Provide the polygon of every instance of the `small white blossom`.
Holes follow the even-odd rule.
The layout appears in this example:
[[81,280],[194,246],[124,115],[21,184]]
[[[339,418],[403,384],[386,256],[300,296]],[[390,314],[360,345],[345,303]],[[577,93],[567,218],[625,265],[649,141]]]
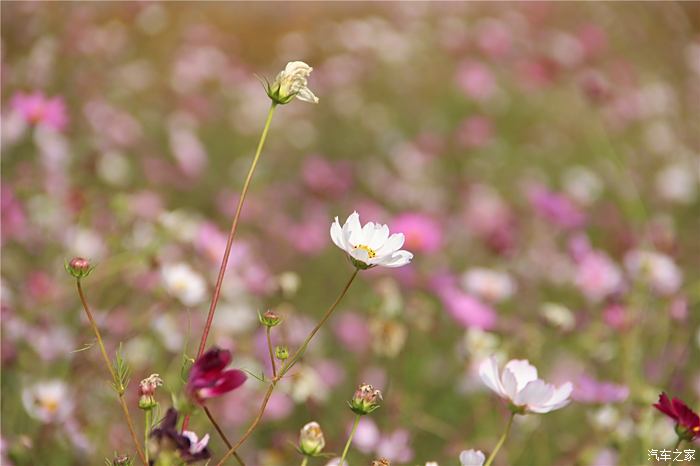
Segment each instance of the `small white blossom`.
[[526,360],[512,360],[508,362],[500,375],[498,365],[494,357],[490,357],[481,363],[479,370],[479,375],[484,383],[501,397],[510,401],[514,408],[523,413],[546,413],[566,406],[570,401],[570,396],[573,389],[572,383],[568,382],[558,387],[546,383],[538,377],[537,369]]
[[473,268],[465,272],[462,278],[462,283],[466,291],[490,302],[499,302],[507,299],[513,295],[516,289],[515,281],[506,273],[501,272],[484,268]]
[[669,256],[656,252],[640,250],[635,250],[628,253],[625,257],[624,262],[627,269],[631,275],[649,285],[657,293],[663,295],[670,295],[678,291],[682,283],[682,272],[675,263]]
[[469,450],[465,450],[461,452],[459,457],[461,466],[483,466],[486,459],[484,453],[478,450],[471,449]]
[[187,306],[193,306],[199,304],[204,300],[206,293],[206,285],[204,279],[198,274],[188,265],[184,263],[168,265],[163,266],[161,273],[166,290],[170,294],[178,299]]
[[22,402],[26,410],[30,416],[46,423],[67,421],[73,409],[73,402],[69,396],[67,384],[59,380],[51,380],[44,382],[39,382],[23,390],[22,395]]
[[358,268],[365,269],[376,266],[395,267],[400,267],[409,263],[413,257],[412,253],[400,249],[404,243],[404,235],[400,233],[389,235],[389,229],[387,225],[382,225],[369,222],[363,226],[360,224],[359,215],[356,211],[347,218],[345,224],[341,227],[337,216],[330,229],[330,234],[333,242],[350,256],[353,262]]
[[318,103],[319,100],[308,87],[308,78],[313,70],[309,65],[301,61],[294,61],[288,63],[283,71],[280,72],[272,83],[267,85],[267,92],[269,97],[276,103],[281,104],[285,104],[291,101],[295,97],[302,101],[313,103]]
[[208,444],[210,438],[209,434],[205,434],[200,440],[195,432],[191,431],[183,430],[182,435],[186,437],[190,440],[189,453],[195,455],[201,452]]

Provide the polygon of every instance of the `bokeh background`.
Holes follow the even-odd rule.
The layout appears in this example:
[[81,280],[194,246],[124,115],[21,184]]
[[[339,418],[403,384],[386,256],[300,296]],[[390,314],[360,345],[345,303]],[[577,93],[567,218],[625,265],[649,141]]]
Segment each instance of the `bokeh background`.
[[[314,67],[309,86],[321,99],[317,105],[296,101],[278,109],[244,212],[210,342],[234,350],[234,365],[260,374],[268,355],[255,313],[272,307],[285,317],[275,340],[295,348],[338,292],[353,269],[327,235],[331,220],[358,211],[363,221],[380,221],[405,234],[416,259],[407,268],[364,271],[329,324],[322,330],[292,378],[274,396],[263,424],[241,451],[248,464],[266,466],[299,464],[293,444],[303,423],[316,419],[326,432],[327,451],[340,452],[353,416],[345,404],[359,382],[373,383],[384,391],[385,405],[362,423],[349,462],[362,465],[381,455],[399,465],[456,464],[462,448],[492,449],[506,424],[507,408],[479,382],[474,368],[486,356],[529,358],[547,381],[576,383],[573,404],[549,415],[520,417],[497,465],[648,465],[647,449],[673,446],[673,423],[649,406],[663,389],[699,408],[700,180],[700,9],[698,3],[308,3],[2,2],[2,465],[96,465],[115,451],[132,451],[130,440],[63,260],[78,254],[98,265],[84,285],[112,353],[121,343],[133,373],[128,397],[140,428],[135,392],[138,380],[156,371],[167,381],[158,398],[164,408],[181,389],[183,357],[195,354],[230,220],[270,102],[256,76],[272,78],[290,60],[304,60]],[[255,413],[265,387],[251,377],[243,388],[210,404],[230,437],[238,438]],[[194,430],[211,433],[215,459],[225,448],[203,415],[193,417]],[[47,410],[42,395],[56,402]]]

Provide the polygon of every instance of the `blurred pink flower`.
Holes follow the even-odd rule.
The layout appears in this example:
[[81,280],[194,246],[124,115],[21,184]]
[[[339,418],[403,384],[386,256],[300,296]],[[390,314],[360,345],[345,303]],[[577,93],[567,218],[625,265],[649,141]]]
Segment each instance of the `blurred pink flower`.
[[575,283],[579,290],[589,299],[596,302],[601,300],[619,291],[623,284],[622,274],[620,269],[605,253],[597,251],[590,251],[582,257],[577,266],[575,274]]
[[476,115],[468,118],[462,122],[457,130],[456,137],[458,143],[465,148],[474,149],[484,147],[493,139],[494,131],[493,124],[490,118],[480,115]]
[[68,123],[68,117],[63,98],[59,96],[48,98],[40,90],[32,93],[17,92],[11,99],[11,105],[14,111],[18,112],[28,123],[48,127],[58,131],[64,130]]
[[352,312],[346,312],[336,317],[333,327],[334,332],[340,342],[349,350],[356,353],[361,353],[368,350],[370,343],[370,334],[366,319],[359,314]]
[[606,51],[608,43],[607,35],[603,28],[596,24],[588,23],[579,28],[577,35],[579,41],[583,49],[584,54],[588,60],[595,57]]
[[335,199],[343,196],[351,188],[353,183],[351,165],[345,161],[332,162],[321,156],[314,155],[304,158],[302,168],[302,179],[306,187],[315,194],[328,198]]
[[466,96],[475,100],[485,100],[493,96],[497,90],[495,77],[487,66],[479,62],[467,60],[463,62],[458,66],[456,76],[457,84]]
[[512,36],[508,25],[502,21],[494,19],[487,19],[479,22],[476,27],[477,36],[476,41],[479,48],[486,55],[493,59],[503,58],[511,52],[512,46]]
[[585,222],[586,218],[585,214],[566,195],[554,192],[542,185],[533,185],[527,191],[528,199],[535,210],[539,215],[551,223],[565,229],[575,229],[582,226]]
[[382,437],[377,446],[376,451],[377,456],[386,458],[391,461],[402,463],[410,462],[413,458],[414,454],[410,444],[411,440],[409,431],[401,428],[391,433]]
[[484,242],[491,249],[497,252],[502,253],[509,251],[514,246],[516,233],[515,218],[511,210],[499,193],[489,186],[485,185],[476,185],[470,190],[465,213],[466,228]]
[[522,60],[516,64],[516,79],[525,90],[538,90],[550,86],[554,81],[558,74],[558,66],[553,60],[546,58],[530,58]]
[[456,279],[448,274],[439,274],[433,280],[433,288],[447,311],[459,324],[466,328],[476,327],[485,330],[490,330],[495,326],[497,319],[496,311],[473,296],[463,292],[456,286]]
[[366,455],[372,453],[375,449],[380,440],[380,432],[375,422],[369,416],[363,416],[359,421],[356,433],[353,439],[353,446]]
[[623,385],[619,385],[609,382],[598,381],[586,375],[582,375],[576,382],[572,398],[576,401],[584,403],[617,403],[625,401],[629,395],[629,388]]
[[4,245],[6,241],[16,239],[21,239],[25,238],[28,231],[27,226],[27,220],[22,205],[15,196],[13,191],[6,182],[0,188],[0,222],[2,226],[1,230],[1,243]]
[[630,324],[628,314],[626,310],[623,305],[617,304],[613,304],[606,307],[603,311],[603,321],[609,326],[617,330],[623,330]]
[[284,419],[292,413],[294,409],[294,402],[288,394],[279,392],[274,392],[271,396],[264,414],[266,420],[276,421]]
[[430,216],[419,212],[407,212],[396,217],[392,222],[392,228],[403,233],[405,238],[405,247],[410,250],[421,252],[433,253],[439,250],[442,244],[442,233],[441,228],[437,221]]

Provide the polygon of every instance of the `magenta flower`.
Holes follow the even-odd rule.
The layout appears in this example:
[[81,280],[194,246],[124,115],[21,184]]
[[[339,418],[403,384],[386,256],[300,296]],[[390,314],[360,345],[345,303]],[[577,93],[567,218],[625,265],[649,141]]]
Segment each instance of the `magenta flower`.
[[28,123],[36,125],[42,125],[61,132],[66,126],[68,122],[68,117],[63,99],[59,96],[50,98],[47,98],[40,90],[29,94],[20,92],[15,94],[12,98],[11,103],[13,110],[20,114]]
[[442,244],[442,233],[440,225],[431,217],[425,214],[414,212],[408,212],[400,215],[393,220],[392,224],[395,229],[404,233],[405,239],[405,245],[408,249],[417,251],[430,253],[437,252],[440,248]]
[[246,381],[247,376],[243,371],[235,369],[226,369],[226,366],[231,362],[232,356],[230,351],[215,347],[210,349],[197,359],[191,368],[187,383],[186,390],[189,396],[198,403],[202,403],[207,399],[220,396],[241,386]]
[[577,381],[572,397],[575,401],[583,403],[616,403],[625,401],[629,395],[629,388],[624,385],[620,385],[609,382],[601,381],[596,380],[586,375],[582,375]]
[[541,185],[536,185],[528,189],[527,195],[532,206],[539,215],[551,223],[565,229],[575,229],[582,226],[586,220],[586,216],[572,200],[562,194],[554,192]]
[[691,409],[681,400],[677,398],[670,399],[666,393],[662,392],[659,397],[659,401],[653,406],[676,422],[676,431],[680,437],[686,440],[691,441],[700,435],[700,416]]

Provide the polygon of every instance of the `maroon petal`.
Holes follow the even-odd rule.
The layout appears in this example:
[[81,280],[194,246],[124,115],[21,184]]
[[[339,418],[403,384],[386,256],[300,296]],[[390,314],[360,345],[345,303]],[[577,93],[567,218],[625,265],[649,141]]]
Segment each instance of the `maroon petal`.
[[197,392],[200,398],[205,399],[220,396],[241,386],[247,379],[247,376],[242,370],[229,370],[221,373],[221,375],[215,385],[199,389]]
[[213,372],[220,372],[231,362],[232,356],[230,351],[221,349],[217,347],[213,347],[200,356],[195,362],[191,370],[191,376],[198,377],[204,374],[207,374]]
[[660,411],[673,419],[677,421],[678,419],[674,409],[668,397],[665,392],[662,392],[659,397],[659,401],[655,404],[653,406]]

